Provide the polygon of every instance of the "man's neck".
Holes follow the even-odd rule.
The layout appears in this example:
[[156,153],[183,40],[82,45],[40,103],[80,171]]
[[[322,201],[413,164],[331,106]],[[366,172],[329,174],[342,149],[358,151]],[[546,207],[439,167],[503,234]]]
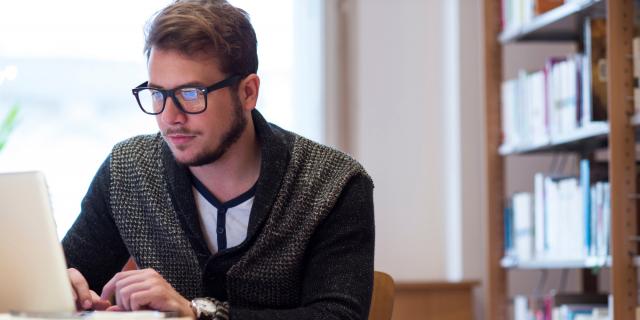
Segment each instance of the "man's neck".
[[193,167],[189,167],[192,174],[220,201],[224,203],[235,198],[250,189],[256,182],[260,174],[261,158],[260,147],[256,135],[253,121],[250,119],[247,124],[245,130],[237,142],[232,145],[225,153],[222,157],[213,163],[201,166]]

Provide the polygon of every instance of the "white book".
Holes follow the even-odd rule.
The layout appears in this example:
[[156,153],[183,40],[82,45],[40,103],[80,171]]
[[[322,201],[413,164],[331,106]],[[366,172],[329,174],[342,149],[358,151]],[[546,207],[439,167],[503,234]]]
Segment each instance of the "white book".
[[571,183],[571,179],[561,179],[558,183],[560,210],[556,214],[558,219],[558,223],[562,226],[562,231],[559,233],[558,250],[561,256],[565,259],[575,258],[575,253],[571,251],[573,247],[572,242],[573,232],[575,232],[573,208],[572,209],[573,201],[573,192]]
[[514,296],[514,320],[528,320],[528,300],[526,296],[519,295],[515,295],[517,296]]
[[518,111],[517,107],[518,99],[518,79],[514,79],[505,82],[503,85],[503,120],[505,139],[505,144],[509,146],[518,146],[522,144],[519,134],[518,125]]
[[569,235],[572,246],[571,251],[578,259],[586,258],[588,251],[585,245],[586,229],[587,224],[585,219],[584,208],[584,204],[582,190],[579,179],[573,179],[574,181],[573,189],[572,206],[571,214],[573,218],[573,234]]
[[602,307],[598,308],[594,308],[591,315],[593,320],[609,320],[609,312],[608,308],[605,308]]
[[531,141],[529,134],[528,115],[528,110],[527,81],[527,74],[525,70],[520,70],[518,74],[516,105],[515,111],[517,120],[516,121],[517,125],[516,129],[518,132],[517,134],[519,142],[519,145],[525,146],[530,145]]
[[535,15],[535,4],[533,0],[523,0],[524,4],[523,13],[523,23],[526,24],[531,22]]
[[551,259],[560,258],[562,253],[558,251],[558,243],[562,226],[559,222],[558,211],[558,187],[551,177],[546,177],[544,182],[545,188],[544,192],[545,194],[546,228],[545,237],[547,256]]
[[552,69],[551,84],[551,103],[550,108],[553,113],[553,120],[550,124],[550,129],[552,138],[560,136],[562,133],[562,112],[563,90],[562,73],[564,62],[559,62],[554,65]]
[[570,114],[569,131],[573,131],[576,130],[579,124],[578,113],[578,93],[577,89],[578,81],[578,68],[577,64],[576,55],[574,55],[569,59],[568,78],[569,102]]
[[576,71],[574,59],[569,59],[563,63],[562,76],[562,87],[563,92],[562,107],[562,135],[565,135],[574,131],[576,126],[576,117],[577,113],[576,104],[576,90],[575,86],[576,82]]
[[520,28],[522,25],[523,20],[522,5],[521,0],[515,0],[517,1],[512,1],[513,17],[513,27],[516,28]]
[[532,201],[532,197],[530,193],[526,193],[518,193],[513,196],[514,224],[514,241],[515,253],[519,261],[527,261],[532,259],[533,247],[533,224]]
[[541,259],[545,258],[546,252],[546,241],[545,234],[547,230],[545,224],[546,219],[545,214],[545,200],[544,185],[545,177],[543,173],[537,173],[534,177],[534,237],[535,241],[534,246],[535,256],[537,259]]
[[531,87],[532,94],[530,100],[532,111],[531,117],[532,125],[532,129],[533,145],[540,145],[548,143],[548,137],[546,131],[546,119],[544,97],[545,92],[544,89],[544,71],[539,71],[530,75]]
[[512,93],[513,89],[513,80],[509,80],[503,82],[501,86],[501,118],[502,126],[503,144],[510,146],[514,146],[514,133],[512,128],[513,114],[512,115],[513,109]]

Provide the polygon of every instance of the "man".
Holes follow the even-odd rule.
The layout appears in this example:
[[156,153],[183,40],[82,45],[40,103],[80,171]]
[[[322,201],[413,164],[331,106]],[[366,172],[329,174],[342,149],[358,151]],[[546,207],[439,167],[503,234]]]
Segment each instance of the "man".
[[[136,310],[147,309],[177,312],[181,315],[207,319],[367,319],[372,289],[374,229],[371,179],[360,165],[348,156],[267,123],[255,108],[259,90],[255,33],[245,12],[219,0],[186,0],[175,2],[158,13],[148,27],[145,49],[148,59],[149,80],[132,91],[142,111],[155,116],[160,130],[157,135],[135,137],[116,145],[97,173],[83,201],[81,214],[63,240],[71,280],[79,309]],[[130,256],[135,260],[138,270],[120,271]]]

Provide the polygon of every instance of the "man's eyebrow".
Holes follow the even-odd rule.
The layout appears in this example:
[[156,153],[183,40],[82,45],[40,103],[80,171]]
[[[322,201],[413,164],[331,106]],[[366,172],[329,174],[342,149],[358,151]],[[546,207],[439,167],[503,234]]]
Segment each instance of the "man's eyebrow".
[[[201,82],[193,81],[195,82],[191,82],[185,83],[173,88],[174,89],[176,89],[188,87],[206,87],[206,85]],[[151,87],[166,90],[164,87],[151,82],[148,82],[148,86]]]

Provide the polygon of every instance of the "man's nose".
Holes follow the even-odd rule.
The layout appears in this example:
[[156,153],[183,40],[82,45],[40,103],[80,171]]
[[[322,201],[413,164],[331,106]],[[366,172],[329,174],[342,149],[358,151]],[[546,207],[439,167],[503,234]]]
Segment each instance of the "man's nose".
[[170,96],[166,102],[164,110],[160,115],[162,122],[173,125],[174,124],[181,124],[185,122],[186,118],[186,114],[180,110],[180,108],[176,105],[174,100]]

